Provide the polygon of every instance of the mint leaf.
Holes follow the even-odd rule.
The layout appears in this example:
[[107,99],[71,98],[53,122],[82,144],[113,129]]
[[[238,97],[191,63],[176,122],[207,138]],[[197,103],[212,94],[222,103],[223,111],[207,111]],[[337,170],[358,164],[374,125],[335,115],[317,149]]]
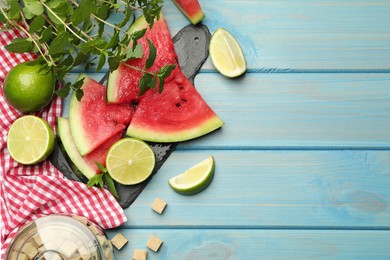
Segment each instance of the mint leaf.
[[96,72],[100,71],[101,69],[104,65],[106,61],[108,54],[107,52],[102,52],[99,57],[99,59],[98,64],[96,68]]
[[53,31],[52,27],[46,27],[48,28],[44,29],[40,37],[39,42],[41,43],[45,43],[49,41],[50,39],[51,41]]
[[88,181],[88,187],[91,187],[95,185],[102,187],[104,186],[104,181],[106,182],[107,188],[113,196],[117,199],[119,199],[119,196],[116,189],[115,184],[112,178],[108,173],[106,168],[101,164],[99,162],[95,161],[95,163],[100,171],[101,171],[101,173],[94,176]]
[[122,61],[126,61],[133,58],[142,58],[143,54],[142,46],[141,45],[137,45],[135,49],[126,49],[124,54],[126,55]]
[[9,8],[8,15],[9,19],[18,21],[20,17],[21,9],[18,0],[8,0]]
[[103,187],[104,184],[103,179],[103,174],[97,174],[95,175],[88,180],[87,184],[88,188],[90,188],[94,186]]
[[108,173],[107,171],[104,175],[104,178],[107,185],[107,188],[113,196],[117,199],[119,199],[119,194],[117,192],[115,184],[112,178]]
[[176,67],[176,65],[167,65],[159,69],[158,73],[157,71],[157,76],[160,77],[165,78],[169,77],[171,73]]
[[151,74],[147,73],[145,73],[142,77],[140,81],[140,90],[138,94],[138,96],[142,96],[149,88],[149,86],[152,81],[153,76]]
[[31,33],[40,32],[42,30],[45,23],[46,22],[43,16],[36,16],[32,21],[30,25],[29,32]]
[[128,2],[126,6],[125,16],[121,22],[116,25],[121,28],[125,25],[127,24],[131,17],[132,13],[132,9],[130,4]]
[[120,54],[116,54],[118,55],[110,57],[109,56],[108,61],[110,72],[112,72],[118,68],[120,63],[123,58]]
[[11,52],[18,53],[29,52],[33,51],[34,47],[34,45],[32,41],[28,38],[15,38],[9,45],[5,46],[5,49]]
[[58,34],[57,38],[54,39],[50,46],[49,51],[50,54],[53,55],[61,53],[66,53],[66,47],[67,47],[69,42],[68,39],[70,36],[68,32],[67,31],[63,31]]
[[38,1],[34,0],[24,0],[24,5],[23,12],[26,18],[29,19],[30,19],[36,16],[40,16],[44,11],[43,5]]
[[141,29],[143,30],[139,30],[132,33],[131,37],[133,40],[137,40],[143,37],[145,34],[147,30],[148,29]]
[[148,69],[152,66],[155,60],[157,53],[157,51],[153,43],[148,39],[147,40],[149,49],[149,53],[147,58],[145,68]]
[[62,98],[66,98],[69,94],[71,87],[71,83],[69,82],[68,81],[65,85],[60,88],[61,89],[56,90],[56,94],[60,97]]

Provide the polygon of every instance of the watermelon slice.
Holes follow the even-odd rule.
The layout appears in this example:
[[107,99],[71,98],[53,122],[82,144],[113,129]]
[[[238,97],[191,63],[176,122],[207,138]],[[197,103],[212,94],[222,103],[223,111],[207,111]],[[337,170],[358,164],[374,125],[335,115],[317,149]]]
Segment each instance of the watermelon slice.
[[198,23],[205,17],[198,0],[172,0],[178,8],[194,25]]
[[[169,78],[165,80],[164,91],[160,94],[154,89],[148,90],[144,95],[138,98],[136,96],[139,90],[139,82],[141,75],[134,69],[127,67],[121,67],[110,76],[108,86],[108,96],[112,97],[111,101],[122,103],[134,102],[136,99],[138,103],[134,116],[130,125],[127,130],[126,134],[130,136],[139,138],[146,141],[161,142],[179,142],[199,137],[217,129],[223,125],[223,122],[207,104],[197,91],[190,81],[185,77],[177,63],[177,56],[174,51],[174,47],[166,21],[161,13],[159,21],[155,21],[153,28],[148,30],[143,38],[139,39],[139,42],[146,46],[147,38],[152,41],[157,50],[157,66],[155,70],[162,66],[175,62],[176,68],[171,74]],[[141,29],[147,26],[144,16],[141,16],[128,31],[133,31]],[[145,58],[133,61],[132,65],[144,66],[145,62]]]
[[155,90],[148,91],[138,105],[130,125],[127,130],[126,134],[135,137],[148,141],[157,142],[178,142],[196,138],[213,131],[222,126],[223,122],[208,105],[181,71],[180,70],[175,73],[175,78],[164,85],[164,91],[160,94]]
[[72,135],[77,148],[81,155],[83,156],[91,152],[112,137],[120,133],[123,133],[124,130],[130,122],[133,114],[134,108],[131,104],[113,105],[106,104],[106,87],[83,74],[79,76],[85,79],[81,88],[84,92],[84,95],[80,101],[78,101],[75,94],[72,95],[70,103],[69,114],[69,122]]
[[[137,41],[142,47],[144,53],[142,58],[136,59],[132,59],[126,62],[128,66],[121,64],[118,69],[109,74],[109,77],[107,89],[107,99],[109,103],[129,103],[135,101],[139,101],[138,95],[139,91],[139,81],[142,75],[140,71],[132,69],[129,66],[140,68],[144,68],[149,53],[149,49],[147,39],[153,42],[157,50],[157,55],[154,64],[149,70],[151,72],[157,72],[162,67],[169,64],[178,64],[178,59],[174,49],[174,45],[171,39],[171,35],[162,12],[159,19],[155,22],[151,30],[143,15],[137,19],[130,27],[128,31],[130,33],[144,29],[148,29],[144,36]],[[172,77],[167,77],[166,82],[170,80]],[[133,46],[129,46],[130,49]]]
[[97,148],[90,153],[83,157],[78,151],[70,130],[69,121],[67,118],[58,117],[57,120],[57,128],[56,126],[57,134],[61,141],[62,146],[72,163],[75,171],[80,172],[89,179],[96,174],[101,172],[97,166],[95,162],[99,162],[101,165],[105,166],[106,158],[108,151],[113,144],[117,141],[122,138],[122,133],[120,132],[110,137],[107,141]]

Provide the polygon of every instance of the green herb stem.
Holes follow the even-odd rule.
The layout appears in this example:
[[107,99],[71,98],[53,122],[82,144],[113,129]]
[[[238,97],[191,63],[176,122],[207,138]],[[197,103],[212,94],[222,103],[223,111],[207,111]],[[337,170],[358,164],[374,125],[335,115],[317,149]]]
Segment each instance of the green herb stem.
[[66,29],[74,35],[80,40],[86,43],[88,42],[88,41],[81,37],[75,32],[63,21],[62,20],[51,8],[44,3],[45,2],[40,1],[40,2],[51,14],[63,24]]

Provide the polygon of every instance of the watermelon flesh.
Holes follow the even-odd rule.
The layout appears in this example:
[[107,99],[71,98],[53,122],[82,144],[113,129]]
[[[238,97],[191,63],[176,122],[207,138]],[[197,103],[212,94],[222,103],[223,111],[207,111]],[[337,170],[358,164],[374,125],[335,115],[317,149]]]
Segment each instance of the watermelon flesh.
[[[160,13],[160,19],[154,23],[152,29],[148,29],[144,36],[137,41],[142,47],[144,53],[142,58],[136,59],[132,59],[126,62],[127,66],[125,64],[121,64],[114,72],[110,73],[107,90],[107,98],[108,102],[117,104],[128,103],[141,100],[138,96],[139,92],[139,81],[142,76],[140,71],[130,68],[129,66],[135,67],[143,69],[145,66],[147,58],[149,54],[149,49],[147,39],[153,42],[157,50],[157,54],[154,65],[148,70],[153,73],[156,72],[162,67],[169,64],[178,64],[178,60],[167,24],[166,24],[164,16]],[[129,33],[140,30],[149,28],[149,25],[142,15],[141,17],[136,20],[128,30]],[[169,81],[172,77],[168,77],[165,81]],[[130,49],[133,46],[129,46]]]
[[148,91],[138,105],[130,125],[127,130],[126,134],[135,137],[148,141],[159,142],[176,142],[188,140],[198,137],[215,130],[223,125],[222,121],[208,105],[181,71],[174,72],[174,79],[164,85],[164,90],[161,94],[154,90]]
[[89,179],[95,175],[101,172],[97,166],[95,162],[97,162],[104,166],[105,166],[106,162],[106,158],[108,151],[113,144],[117,141],[122,138],[122,133],[115,134],[104,143],[90,153],[83,157],[78,151],[70,130],[69,121],[67,118],[57,117],[57,134],[61,141],[62,146],[72,163],[76,170],[80,172]]
[[200,22],[205,17],[198,0],[172,0],[174,3],[178,8],[194,25]]
[[[152,71],[156,71],[162,66],[175,63],[176,67],[172,72],[170,76],[165,80],[164,89],[161,95],[156,89],[149,89],[145,94],[140,97],[137,96],[139,89],[139,82],[142,75],[136,70],[126,66],[122,66],[109,76],[108,91],[109,101],[121,104],[137,103],[133,118],[126,132],[127,135],[147,141],[158,142],[179,142],[199,137],[217,129],[223,125],[223,122],[209,106],[200,95],[190,81],[183,74],[177,61],[177,57],[167,24],[161,13],[159,21],[155,21],[153,28],[148,30],[142,39],[137,40],[144,45],[147,44],[146,38],[152,41],[157,50],[156,64],[152,67]],[[141,30],[147,23],[142,15],[131,27],[129,31]],[[147,52],[143,59],[131,61],[133,66],[144,66]]]
[[113,136],[118,135],[123,132],[130,122],[135,108],[130,104],[113,105],[107,104],[106,98],[107,88],[86,75],[80,75],[85,79],[81,88],[84,92],[84,95],[80,101],[78,101],[75,94],[71,97],[69,112],[69,120],[71,132],[78,150],[83,156],[91,152],[100,146]]

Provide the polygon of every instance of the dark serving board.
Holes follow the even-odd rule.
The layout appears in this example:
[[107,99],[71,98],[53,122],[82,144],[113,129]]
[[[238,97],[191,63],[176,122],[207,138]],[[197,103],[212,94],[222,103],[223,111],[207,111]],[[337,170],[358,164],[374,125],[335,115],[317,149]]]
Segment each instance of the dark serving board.
[[[176,53],[177,53],[180,66],[184,74],[194,83],[194,78],[207,58],[208,56],[208,48],[211,35],[208,29],[205,25],[188,25],[178,32],[173,38],[174,45]],[[118,183],[115,183],[119,196],[119,204],[124,208],[129,207],[135,200],[153,176],[160,168],[177,146],[177,143],[149,143],[154,151],[156,158],[156,164],[151,176],[143,182],[135,185],[122,185]],[[60,140],[57,137],[55,149],[50,158],[51,163],[69,179],[86,183],[87,179],[78,172],[74,167],[67,155],[68,154],[62,152]],[[100,82],[106,86],[108,74],[106,74]]]

